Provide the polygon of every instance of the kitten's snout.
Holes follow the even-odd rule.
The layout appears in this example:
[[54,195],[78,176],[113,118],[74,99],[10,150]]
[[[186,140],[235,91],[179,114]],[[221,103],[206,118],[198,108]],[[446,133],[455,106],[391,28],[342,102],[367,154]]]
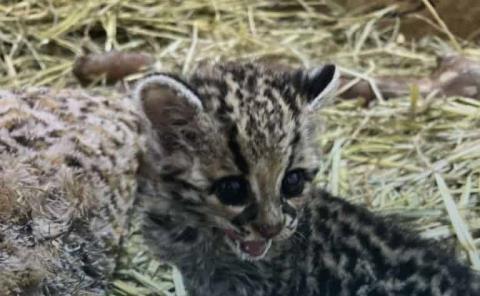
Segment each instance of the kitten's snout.
[[266,239],[270,239],[274,237],[280,233],[282,229],[282,224],[280,223],[276,223],[278,224],[266,224],[254,225],[255,230],[264,238]]
[[261,206],[258,214],[255,220],[252,224],[253,229],[262,237],[265,239],[271,239],[280,234],[284,226],[285,216],[282,214],[281,207],[274,202],[271,202],[272,199],[267,199]]

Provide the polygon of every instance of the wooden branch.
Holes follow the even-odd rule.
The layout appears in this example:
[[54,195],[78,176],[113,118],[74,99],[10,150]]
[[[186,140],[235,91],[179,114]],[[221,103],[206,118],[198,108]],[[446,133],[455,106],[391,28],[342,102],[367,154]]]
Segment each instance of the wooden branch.
[[89,54],[79,57],[75,62],[73,68],[73,73],[83,86],[88,85],[100,79],[105,78],[107,83],[112,84],[126,77],[127,76],[138,72],[154,63],[154,58],[148,54],[140,53],[127,53],[115,51],[99,54]]
[[[461,56],[448,56],[439,59],[438,66],[436,70],[428,77],[411,77],[389,76],[381,76],[375,77],[376,83],[384,98],[390,98],[404,96],[409,94],[410,85],[418,85],[421,94],[425,96],[434,91],[441,96],[460,96],[480,99],[480,62],[468,59]],[[346,99],[363,98],[370,101],[376,98],[370,85],[367,81],[359,81],[339,96]],[[354,79],[350,77],[343,76],[341,79],[341,87],[346,85]]]

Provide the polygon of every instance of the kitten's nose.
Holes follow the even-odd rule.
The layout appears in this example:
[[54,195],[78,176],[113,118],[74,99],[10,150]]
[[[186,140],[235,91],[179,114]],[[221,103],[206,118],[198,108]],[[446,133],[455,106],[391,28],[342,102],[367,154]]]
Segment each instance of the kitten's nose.
[[278,223],[273,225],[265,224],[255,225],[255,230],[263,237],[267,239],[269,239],[275,236],[281,232],[282,228],[282,224]]

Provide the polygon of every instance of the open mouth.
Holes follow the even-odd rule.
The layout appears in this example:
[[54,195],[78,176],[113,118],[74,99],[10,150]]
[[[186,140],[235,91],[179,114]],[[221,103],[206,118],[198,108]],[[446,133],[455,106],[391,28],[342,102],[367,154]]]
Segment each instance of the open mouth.
[[227,244],[231,247],[234,252],[241,258],[245,260],[258,260],[264,257],[268,251],[271,245],[271,240],[242,240],[241,237],[232,230],[224,230],[226,237]]

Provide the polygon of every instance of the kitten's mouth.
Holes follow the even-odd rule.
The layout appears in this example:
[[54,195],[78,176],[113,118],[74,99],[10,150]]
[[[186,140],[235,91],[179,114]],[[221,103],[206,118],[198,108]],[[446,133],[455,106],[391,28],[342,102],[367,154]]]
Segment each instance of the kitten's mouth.
[[271,240],[242,240],[242,238],[232,230],[226,230],[225,228],[224,232],[226,236],[226,240],[228,244],[233,250],[237,255],[246,260],[258,260],[264,257],[268,251],[271,245]]

